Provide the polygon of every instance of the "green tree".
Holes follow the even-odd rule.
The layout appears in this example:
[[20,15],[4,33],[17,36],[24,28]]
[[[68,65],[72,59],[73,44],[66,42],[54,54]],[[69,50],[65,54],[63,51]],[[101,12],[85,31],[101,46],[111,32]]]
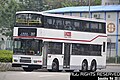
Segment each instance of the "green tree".
[[101,5],[101,0],[95,0],[94,4],[95,2],[95,5]]
[[67,7],[76,6],[80,6],[81,5],[80,2],[73,1],[75,2],[65,1],[67,2],[62,2],[62,6],[61,4],[62,7]]
[[[45,5],[44,3],[46,10],[60,8],[65,7],[78,6],[88,6],[89,4],[89,0],[79,0],[75,1],[63,0],[44,0]],[[101,0],[90,0],[90,4],[91,6],[96,5],[100,5],[101,4]]]
[[12,36],[12,31],[14,24],[15,17],[15,13],[18,9],[19,11],[19,6],[16,2],[15,0],[4,0],[4,1],[0,3],[1,7],[0,5],[0,14],[1,12],[0,17],[0,27],[3,29],[7,29],[7,31],[3,33],[3,35],[10,36]]
[[43,9],[43,0],[21,0],[21,3],[19,4],[21,8],[21,10],[25,10],[34,11],[42,11]]

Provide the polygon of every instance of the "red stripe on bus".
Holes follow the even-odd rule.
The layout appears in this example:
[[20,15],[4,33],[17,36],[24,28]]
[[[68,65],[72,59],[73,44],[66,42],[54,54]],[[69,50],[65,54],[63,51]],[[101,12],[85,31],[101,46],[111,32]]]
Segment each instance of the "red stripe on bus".
[[90,40],[81,40],[69,39],[56,38],[50,38],[42,37],[38,37],[26,36],[13,36],[13,38],[33,38],[40,39],[44,39],[57,40],[61,40],[74,41],[87,42],[91,42],[98,38],[99,37],[106,37],[108,36],[99,35],[94,38]]

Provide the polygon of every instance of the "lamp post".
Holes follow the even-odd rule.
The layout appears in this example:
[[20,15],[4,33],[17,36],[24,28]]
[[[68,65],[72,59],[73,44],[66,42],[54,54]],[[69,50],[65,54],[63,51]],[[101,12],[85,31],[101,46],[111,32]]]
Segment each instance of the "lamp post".
[[90,9],[90,0],[89,1],[89,18],[91,18]]

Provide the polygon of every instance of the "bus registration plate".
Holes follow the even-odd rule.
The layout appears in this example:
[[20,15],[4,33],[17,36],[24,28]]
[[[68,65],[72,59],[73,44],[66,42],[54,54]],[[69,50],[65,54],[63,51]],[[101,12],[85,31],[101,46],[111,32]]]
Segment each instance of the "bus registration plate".
[[28,65],[22,65],[22,67],[26,67],[27,69]]

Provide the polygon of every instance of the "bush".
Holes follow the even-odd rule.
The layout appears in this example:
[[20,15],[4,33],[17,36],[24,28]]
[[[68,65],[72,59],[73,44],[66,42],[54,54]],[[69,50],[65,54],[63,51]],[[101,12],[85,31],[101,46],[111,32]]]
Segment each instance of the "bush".
[[0,62],[12,62],[12,58],[13,52],[8,50],[0,50]]
[[[116,57],[110,57],[107,59],[107,63],[116,63]],[[117,63],[120,63],[120,55],[117,59]]]
[[107,59],[107,63],[115,63],[115,57],[110,57]]

